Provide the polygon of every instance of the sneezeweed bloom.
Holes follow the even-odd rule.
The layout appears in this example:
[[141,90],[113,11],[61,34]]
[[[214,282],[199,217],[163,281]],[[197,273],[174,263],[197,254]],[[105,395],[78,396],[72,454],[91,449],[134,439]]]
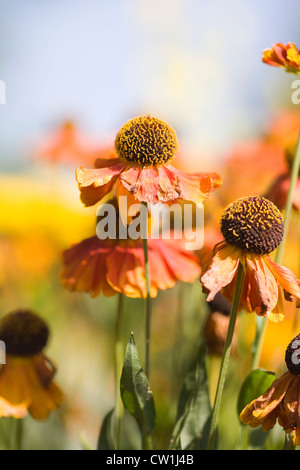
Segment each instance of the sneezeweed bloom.
[[[48,161],[53,164],[59,163],[62,164],[72,164],[77,165],[83,162],[86,164],[92,164],[101,154],[101,150],[98,145],[81,133],[76,125],[73,121],[68,120],[63,123],[54,133],[44,140],[37,150],[36,153],[36,158],[41,161]],[[106,153],[110,153],[108,148]]]
[[0,416],[22,418],[28,413],[36,420],[45,420],[51,411],[57,408],[64,398],[62,392],[53,380],[55,369],[52,363],[42,352],[47,342],[49,334],[49,329],[43,320],[33,312],[26,310],[18,310],[3,317],[0,323],[0,338],[6,345],[6,363],[1,366],[0,371]]
[[264,392],[264,394],[253,400],[243,409],[240,415],[241,421],[251,427],[257,427],[261,425],[263,431],[267,431],[273,428],[277,420],[279,424],[287,434],[291,434],[293,446],[300,445],[300,362],[299,358],[300,354],[300,335],[297,335],[290,343],[286,349],[285,358],[286,365],[288,369],[282,376],[273,381],[272,385]]
[[[121,293],[133,298],[147,298],[143,244],[142,238],[133,239],[129,237],[124,239],[114,238],[107,238],[103,239],[93,236],[82,241],[63,252],[63,268],[61,274],[61,280],[64,287],[71,291],[86,292],[96,298],[101,292],[106,296],[112,296]],[[175,283],[180,280],[184,282],[192,283],[199,277],[201,270],[197,256],[191,251],[186,251],[184,247],[184,240],[171,239],[156,239],[148,238],[148,244],[150,279],[150,297],[155,297],[159,291],[174,287]],[[116,225],[122,224],[117,211]],[[120,233],[117,227],[116,234]]]
[[300,301],[300,290],[296,277],[291,270],[277,264],[271,259],[270,254],[278,247],[282,240],[284,228],[281,214],[278,208],[270,201],[262,197],[254,196],[239,199],[227,206],[221,218],[221,230],[224,240],[215,246],[213,253],[209,254],[203,262],[203,272],[201,278],[204,292],[208,293],[207,301],[211,301],[220,290],[226,298],[232,301],[235,289],[237,269],[241,262],[245,271],[245,278],[239,308],[268,318],[272,321],[277,322],[284,319],[284,309],[283,302],[284,298],[289,301]]
[[265,49],[263,52],[263,56],[262,58],[263,62],[268,64],[272,66],[280,67],[289,73],[300,74],[300,54],[298,48],[292,43],[290,42],[285,45],[278,43],[275,45],[273,45],[271,49]]
[[[266,193],[265,197],[272,201],[280,209],[286,208],[285,207],[289,190],[291,182],[291,174],[293,163],[294,158],[296,150],[296,142],[292,142],[287,146],[285,151],[286,163],[286,171],[280,174],[275,180]],[[298,176],[293,193],[292,200],[293,209],[300,213],[300,179],[299,174]]]
[[[98,159],[95,164],[96,168],[92,169],[78,168],[76,172],[76,176],[81,194],[81,200],[87,206],[91,206],[99,202],[115,188],[118,201],[121,196],[126,196],[129,208],[135,205],[137,214],[139,204],[143,202],[153,204],[170,202],[182,199],[199,204],[204,202],[212,191],[217,189],[222,185],[219,175],[215,173],[201,173],[187,174],[177,169],[171,165],[176,155],[178,148],[178,143],[176,133],[168,124],[161,120],[148,115],[134,118],[123,125],[117,134],[115,141],[115,148],[118,158],[104,159]],[[125,212],[121,206],[121,215],[123,220],[130,222],[130,210]]]

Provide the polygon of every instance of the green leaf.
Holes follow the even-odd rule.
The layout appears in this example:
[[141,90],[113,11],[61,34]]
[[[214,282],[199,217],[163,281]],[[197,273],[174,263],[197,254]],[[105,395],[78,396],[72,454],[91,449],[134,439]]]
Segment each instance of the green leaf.
[[121,397],[125,408],[136,420],[141,430],[141,432],[147,435],[151,434],[155,426],[155,408],[153,396],[149,386],[148,380],[141,366],[138,356],[137,348],[135,343],[133,334],[131,333],[127,346],[121,377],[120,388]]
[[173,432],[169,449],[176,449],[178,445],[178,441],[180,438],[180,447],[184,450],[195,450],[206,449],[207,445],[207,438],[211,415],[211,407],[205,361],[205,344],[203,344],[200,349],[197,357],[183,384],[179,400],[176,422]]
[[257,398],[261,395],[270,387],[276,376],[273,372],[267,371],[263,369],[256,369],[251,371],[245,379],[242,385],[239,393],[237,405],[237,410],[239,416],[241,412],[252,400]]
[[99,437],[97,446],[97,450],[114,450],[113,438],[112,421],[113,416],[114,412],[113,408],[105,417],[102,424]]

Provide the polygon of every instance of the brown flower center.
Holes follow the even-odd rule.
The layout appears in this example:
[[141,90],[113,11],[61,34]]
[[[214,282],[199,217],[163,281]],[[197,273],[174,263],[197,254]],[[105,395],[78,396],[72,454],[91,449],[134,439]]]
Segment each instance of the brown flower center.
[[285,359],[288,370],[293,374],[296,375],[300,374],[300,334],[298,334],[289,344],[286,350],[285,355]]
[[137,165],[153,165],[155,166],[164,164],[170,161],[175,155],[178,149],[178,144],[175,131],[166,123],[160,119],[149,116],[142,116],[130,120],[122,126],[117,135],[115,141],[116,152],[121,160],[133,163]]
[[47,342],[49,334],[48,328],[44,321],[37,315],[27,310],[18,310],[3,317],[0,323],[0,340],[4,341],[6,348],[6,352],[9,354],[19,356],[29,356],[39,353],[43,349]]
[[241,249],[257,254],[266,254],[275,250],[281,242],[284,230],[282,217],[278,208],[270,201],[262,197],[256,196],[241,198],[229,205],[223,213],[221,220],[221,231],[227,243],[236,246]]

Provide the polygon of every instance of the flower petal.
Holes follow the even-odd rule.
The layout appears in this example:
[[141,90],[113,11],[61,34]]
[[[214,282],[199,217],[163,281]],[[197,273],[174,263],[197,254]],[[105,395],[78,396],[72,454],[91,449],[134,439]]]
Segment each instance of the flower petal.
[[300,288],[298,284],[297,279],[295,275],[291,270],[276,263],[268,256],[265,259],[265,261],[268,266],[279,283],[283,288],[287,292],[293,296],[298,300],[300,300]]
[[104,167],[97,169],[87,169],[80,167],[76,170],[76,177],[81,194],[81,201],[87,206],[93,205],[100,201],[103,197],[111,192],[114,184],[116,181],[120,173],[124,170],[125,166],[124,164],[118,161],[118,163],[114,163],[112,166]]
[[248,255],[246,258],[247,265],[250,270],[252,270],[256,283],[258,293],[259,295],[260,303],[254,305],[251,298],[252,307],[254,307],[257,314],[266,316],[268,317],[276,306],[278,299],[278,288],[276,280],[272,272],[269,268],[265,261],[265,257],[257,255],[252,256]]
[[286,372],[284,375],[279,378],[274,380],[270,387],[259,397],[253,400],[244,408],[240,414],[240,418],[243,423],[251,426],[252,427],[256,427],[263,424],[268,418],[270,414],[271,414],[284,398],[287,388],[292,381],[294,380],[294,376],[290,372]]
[[101,240],[96,236],[94,236],[74,245],[63,252],[63,260],[64,266],[60,275],[63,286],[71,291],[88,292],[93,297],[97,297],[102,291],[107,297],[116,293],[107,282],[105,277],[106,271],[106,258],[113,248],[114,243],[107,240]]
[[213,257],[208,267],[204,267],[205,271],[201,278],[201,282],[205,288],[209,293],[207,297],[208,302],[214,299],[215,295],[224,287],[231,283],[236,273],[241,255],[241,251],[235,247],[225,244],[221,244],[221,246]]

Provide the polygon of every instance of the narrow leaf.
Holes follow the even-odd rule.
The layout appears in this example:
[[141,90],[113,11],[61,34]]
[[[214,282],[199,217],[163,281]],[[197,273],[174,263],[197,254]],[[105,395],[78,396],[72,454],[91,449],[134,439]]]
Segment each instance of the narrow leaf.
[[203,344],[200,349],[198,356],[186,377],[181,392],[178,405],[177,420],[174,429],[169,449],[176,449],[178,442],[179,437],[182,450],[195,449],[193,450],[206,448],[209,423],[211,416],[211,408],[205,362],[205,345]]
[[112,418],[114,413],[114,409],[112,409],[105,417],[102,424],[99,437],[97,446],[97,450],[114,450],[114,447],[112,433]]
[[124,363],[121,376],[120,389],[121,397],[125,408],[136,420],[142,432],[149,435],[153,430],[155,426],[155,409],[153,396],[149,386],[148,380],[142,368],[138,357],[138,353],[132,332],[127,345]]

